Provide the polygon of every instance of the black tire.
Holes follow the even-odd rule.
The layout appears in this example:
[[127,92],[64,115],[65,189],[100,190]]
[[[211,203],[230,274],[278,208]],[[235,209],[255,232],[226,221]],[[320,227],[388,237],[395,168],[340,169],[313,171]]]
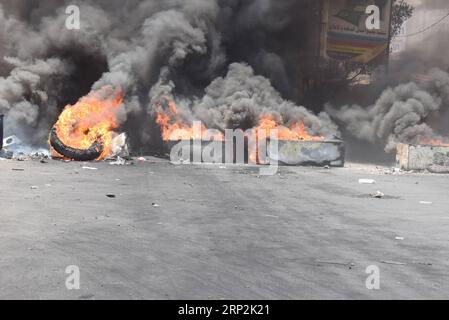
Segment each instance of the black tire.
[[102,143],[98,141],[94,142],[88,149],[78,149],[70,147],[64,144],[59,138],[57,134],[57,131],[55,127],[53,127],[50,134],[50,144],[56,152],[69,159],[76,161],[92,161],[98,159],[104,151],[104,147]]

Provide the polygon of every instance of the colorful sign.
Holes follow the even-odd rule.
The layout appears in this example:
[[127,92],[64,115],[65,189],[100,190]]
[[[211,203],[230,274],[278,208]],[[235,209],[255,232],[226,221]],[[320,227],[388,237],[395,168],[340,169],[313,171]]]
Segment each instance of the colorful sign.
[[[351,60],[355,62],[368,63],[388,54],[391,11],[391,0],[331,0],[327,2],[327,10],[328,14],[326,42],[326,53],[328,57],[340,60]],[[367,22],[373,19],[372,13],[366,10],[373,5],[378,8],[380,27],[373,29],[367,27]]]

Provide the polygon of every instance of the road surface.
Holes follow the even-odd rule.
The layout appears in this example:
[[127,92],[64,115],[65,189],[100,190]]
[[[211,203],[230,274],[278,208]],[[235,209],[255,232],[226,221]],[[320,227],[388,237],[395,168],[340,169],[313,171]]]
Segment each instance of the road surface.
[[[449,180],[447,176],[423,174],[384,174],[384,169],[350,164],[348,168],[283,168],[275,176],[260,176],[257,168],[244,166],[176,166],[158,158],[148,158],[146,162],[135,161],[134,165],[114,166],[107,163],[78,163],[26,161],[0,161],[0,299],[400,299],[417,299],[449,298]],[[365,269],[373,265],[380,269],[380,290],[367,290]],[[80,272],[80,289],[68,290],[66,286],[66,267],[76,265]],[[362,178],[375,179],[377,184],[365,185],[357,183]],[[369,195],[379,191],[386,195],[377,200]],[[84,165],[98,170],[83,169]]]

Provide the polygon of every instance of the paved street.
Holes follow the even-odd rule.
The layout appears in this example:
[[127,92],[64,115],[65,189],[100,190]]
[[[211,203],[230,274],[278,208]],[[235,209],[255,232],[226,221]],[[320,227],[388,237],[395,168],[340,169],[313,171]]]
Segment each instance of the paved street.
[[[242,166],[175,166],[158,158],[148,158],[146,162],[135,161],[134,165],[114,166],[107,163],[78,163],[26,161],[0,161],[0,299],[110,299],[334,299],[449,298],[449,180],[447,176],[423,174],[384,174],[383,169],[349,164],[347,168],[281,168],[280,174],[268,177],[258,176],[258,168]],[[366,290],[366,267],[376,264],[380,269],[381,289],[377,291]],[[65,268],[73,264],[80,268],[81,290],[67,290]],[[377,183],[373,185],[358,184],[360,178],[374,179]],[[379,191],[386,195],[377,200],[369,195]],[[82,169],[84,165],[98,170]]]

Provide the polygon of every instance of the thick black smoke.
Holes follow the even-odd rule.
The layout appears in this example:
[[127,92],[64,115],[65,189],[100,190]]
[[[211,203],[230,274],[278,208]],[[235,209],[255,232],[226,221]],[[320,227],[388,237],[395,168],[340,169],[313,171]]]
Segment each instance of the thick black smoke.
[[[6,130],[21,136],[25,141],[35,144],[45,143],[50,128],[65,105],[76,101],[91,90],[107,85],[120,86],[125,93],[125,111],[122,118],[124,128],[130,133],[134,146],[150,145],[156,138],[151,116],[155,93],[170,87],[171,93],[188,107],[193,117],[201,119],[216,128],[233,127],[245,127],[254,123],[259,112],[270,110],[287,122],[295,118],[302,118],[310,129],[321,134],[334,134],[336,130],[326,115],[315,116],[307,110],[282,99],[281,95],[288,98],[295,97],[299,76],[307,70],[301,70],[299,59],[307,60],[309,37],[317,35],[309,32],[310,19],[318,12],[314,8],[315,1],[300,0],[148,0],[144,1],[98,0],[61,1],[55,0],[3,0],[0,9],[0,56],[5,57],[0,63],[0,112],[6,114]],[[81,30],[69,30],[65,28],[66,6],[75,4],[79,6],[81,15]],[[243,81],[239,93],[226,92],[234,81]]]
[[440,115],[448,111],[449,107],[449,73],[436,69],[430,72],[425,82],[421,85],[411,82],[386,89],[372,106],[365,108],[357,105],[345,106],[339,110],[327,109],[331,114],[346,126],[347,130],[358,138],[374,143],[380,141],[384,143],[386,152],[394,149],[398,143],[406,143],[413,144],[428,143],[433,139],[444,140],[433,128],[433,120]]
[[[434,139],[443,141],[447,143],[449,138],[449,129],[447,125],[449,118],[449,54],[449,28],[442,22],[429,29],[425,23],[421,27],[424,32],[402,39],[407,45],[406,50],[390,60],[388,69],[377,70],[373,76],[374,82],[362,94],[364,101],[357,104],[353,102],[341,107],[331,103],[326,109],[339,124],[344,132],[346,141],[352,141],[352,137],[368,142],[352,148],[357,149],[355,158],[362,154],[369,154],[369,158],[374,158],[379,151],[376,147],[380,146],[388,152],[394,150],[398,142],[415,144],[428,142]],[[412,1],[416,5],[415,18],[419,15],[433,13],[435,22],[449,12],[449,3],[445,0]],[[348,100],[354,100],[353,96],[347,95]],[[413,23],[417,20],[409,20],[408,24]]]

